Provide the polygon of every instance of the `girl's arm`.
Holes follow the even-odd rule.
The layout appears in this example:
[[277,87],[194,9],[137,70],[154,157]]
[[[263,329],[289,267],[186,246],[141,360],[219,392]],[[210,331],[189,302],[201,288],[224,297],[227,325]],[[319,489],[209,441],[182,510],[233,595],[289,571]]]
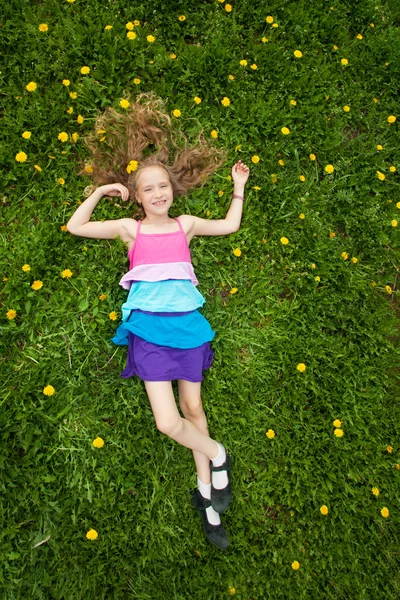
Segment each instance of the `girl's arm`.
[[118,236],[125,241],[128,229],[132,229],[132,219],[128,219],[124,218],[115,220],[89,222],[93,211],[100,199],[105,196],[121,196],[123,200],[129,199],[129,193],[127,188],[121,184],[116,183],[99,187],[81,204],[69,220],[66,226],[68,231],[74,235],[91,238],[108,239],[113,239]]
[[[192,227],[193,235],[226,235],[238,231],[240,227],[243,207],[243,200],[233,196],[231,204],[225,219],[215,220],[210,220],[192,216],[193,222]],[[249,169],[241,160],[232,167],[232,176],[234,183],[234,190],[233,194],[244,198],[244,191],[245,185],[249,176]]]

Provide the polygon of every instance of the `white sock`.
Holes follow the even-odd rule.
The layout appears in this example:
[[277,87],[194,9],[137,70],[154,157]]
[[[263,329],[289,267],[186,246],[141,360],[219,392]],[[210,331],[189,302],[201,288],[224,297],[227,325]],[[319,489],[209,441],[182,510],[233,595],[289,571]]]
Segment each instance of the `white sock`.
[[[197,481],[199,490],[201,494],[204,498],[211,499],[211,483],[207,484],[203,483],[197,476]],[[210,524],[214,525],[218,525],[221,523],[219,515],[213,508],[214,507],[210,506],[206,510],[207,517]]]
[[[222,489],[228,485],[228,478],[227,471],[221,471],[219,472],[211,472],[212,482],[214,488],[218,489]],[[217,456],[212,460],[213,466],[221,466],[225,462],[226,458],[226,452],[224,446],[217,442],[219,448],[219,452]]]

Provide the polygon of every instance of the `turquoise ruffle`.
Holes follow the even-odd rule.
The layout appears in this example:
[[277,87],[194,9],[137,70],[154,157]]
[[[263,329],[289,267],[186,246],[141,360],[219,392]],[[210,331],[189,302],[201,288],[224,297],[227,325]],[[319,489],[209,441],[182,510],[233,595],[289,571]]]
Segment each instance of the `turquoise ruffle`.
[[175,316],[165,316],[151,315],[140,312],[132,312],[128,321],[123,322],[117,329],[115,336],[110,340],[117,345],[128,345],[128,332],[130,331],[145,340],[154,344],[175,348],[185,349],[198,347],[214,338],[215,334],[207,320],[197,309],[185,315]]

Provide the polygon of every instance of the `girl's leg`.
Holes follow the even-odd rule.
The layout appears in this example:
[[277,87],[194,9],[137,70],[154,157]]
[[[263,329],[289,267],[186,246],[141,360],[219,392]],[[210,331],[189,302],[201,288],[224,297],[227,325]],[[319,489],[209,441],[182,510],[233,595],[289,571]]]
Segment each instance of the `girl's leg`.
[[[185,418],[192,423],[201,431],[206,435],[209,436],[206,416],[202,405],[201,394],[201,382],[196,383],[185,380],[178,380],[179,398],[179,402],[181,410]],[[196,466],[197,474],[199,478],[203,483],[207,484],[211,483],[209,458],[203,453],[193,449],[193,455]]]
[[211,439],[209,435],[200,430],[190,421],[180,416],[174,396],[171,382],[154,382],[144,381],[145,386],[151,405],[157,428],[164,433],[179,443],[186,447],[204,454],[209,459],[213,459],[217,457],[219,453],[219,447],[216,441]]

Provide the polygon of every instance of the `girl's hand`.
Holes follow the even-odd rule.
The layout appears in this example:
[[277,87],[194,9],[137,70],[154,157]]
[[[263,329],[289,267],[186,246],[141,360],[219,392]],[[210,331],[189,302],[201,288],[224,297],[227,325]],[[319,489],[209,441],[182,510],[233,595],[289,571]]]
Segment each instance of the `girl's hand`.
[[240,160],[233,166],[232,171],[232,178],[235,184],[236,183],[243,184],[243,186],[247,182],[249,175],[250,171],[248,167]]
[[101,190],[104,196],[120,196],[124,200],[129,200],[129,190],[123,185],[119,183],[114,183],[102,186],[101,185]]

